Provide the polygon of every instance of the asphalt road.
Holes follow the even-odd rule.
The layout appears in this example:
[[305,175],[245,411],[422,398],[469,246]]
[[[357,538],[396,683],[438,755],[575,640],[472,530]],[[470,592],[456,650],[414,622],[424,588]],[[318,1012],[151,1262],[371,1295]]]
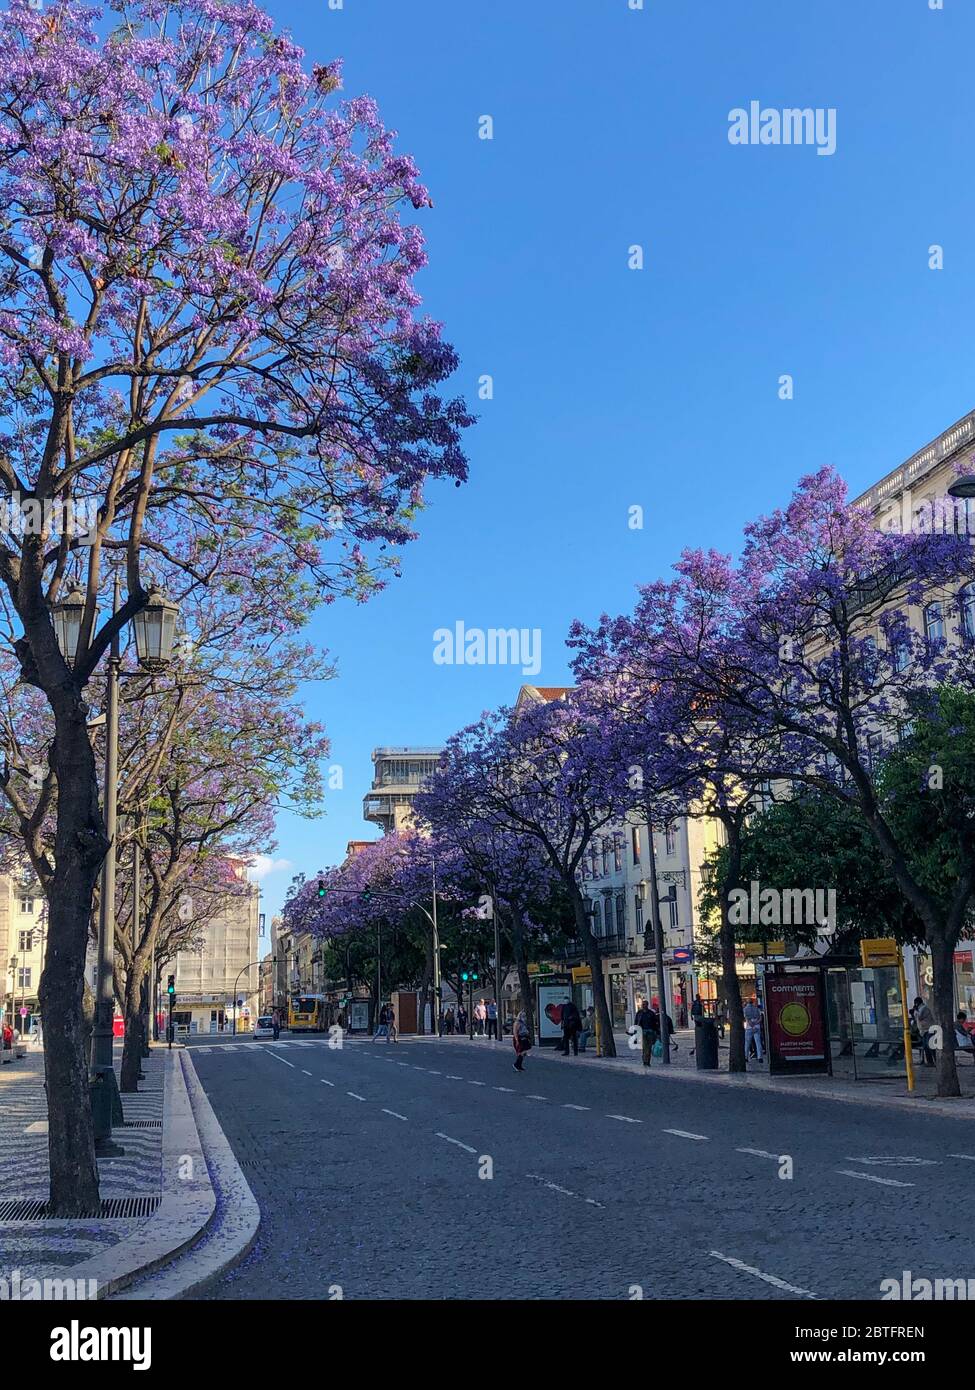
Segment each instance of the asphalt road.
[[190,1046],[197,1072],[262,1210],[259,1241],[246,1260],[205,1291],[203,1298],[475,1299],[479,1298],[728,1299],[879,1299],[885,1278],[975,1278],[966,1211],[975,1165],[975,1140],[969,1121],[666,1080],[653,1072],[619,1075],[581,1059],[530,1057],[521,1076],[513,1070],[510,1044],[407,1040],[397,1045],[349,1041],[339,1050],[320,1037],[296,1042],[283,1034],[279,1043],[215,1041]]

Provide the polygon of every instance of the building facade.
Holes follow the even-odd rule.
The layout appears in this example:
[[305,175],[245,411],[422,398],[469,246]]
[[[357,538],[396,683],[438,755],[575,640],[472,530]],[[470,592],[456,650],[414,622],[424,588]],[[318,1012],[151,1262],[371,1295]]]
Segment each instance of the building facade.
[[363,815],[365,820],[380,827],[384,835],[405,829],[412,824],[413,804],[426,779],[436,770],[442,751],[438,748],[394,747],[379,747],[372,752],[374,771],[371,789],[363,798]]
[[46,899],[29,871],[22,875],[0,874],[0,960],[3,964],[0,1010],[4,1020],[10,1020],[13,1027],[26,1031],[39,1011],[38,992],[43,965],[46,936]]
[[177,955],[174,968],[176,992],[173,1002],[173,1020],[178,1033],[198,1034],[217,1033],[233,1026],[235,1012],[237,1031],[250,1031],[259,1012],[259,966],[258,959],[260,890],[257,885],[247,882],[245,865],[238,869],[241,891],[228,896],[220,912],[209,921],[199,950],[182,950]]

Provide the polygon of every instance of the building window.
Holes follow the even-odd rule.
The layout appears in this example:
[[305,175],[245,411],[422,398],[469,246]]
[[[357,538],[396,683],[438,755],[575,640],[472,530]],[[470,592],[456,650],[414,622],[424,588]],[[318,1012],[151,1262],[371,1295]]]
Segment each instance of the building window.
[[672,930],[678,927],[678,905],[676,895],[668,900],[669,914],[669,925]]
[[676,850],[676,834],[675,823],[672,821],[665,826],[665,844],[666,856],[670,858],[674,857]]
[[612,936],[614,931],[613,922],[613,904],[611,896],[607,896],[604,901],[604,933],[606,937]]
[[614,832],[613,840],[614,871],[619,873],[622,869],[622,861],[621,838],[619,834]]
[[943,644],[945,633],[942,603],[935,601],[927,605],[924,610],[924,622],[926,639],[929,645],[935,647]]
[[960,627],[963,638],[968,641],[975,642],[975,584],[971,583],[962,588],[959,595],[960,613]]
[[17,988],[27,990],[31,989],[31,983],[32,971],[31,967],[22,967],[18,969],[18,983]]
[[605,877],[609,872],[609,862],[610,842],[608,838],[604,837],[602,844],[602,872]]
[[867,739],[866,758],[868,769],[873,773],[878,769],[883,753],[883,736],[876,732],[868,735]]
[[861,650],[862,669],[864,681],[868,684],[873,684],[877,677],[878,665],[878,650],[876,638],[871,635],[864,639]]
[[616,933],[620,938],[625,937],[626,933],[625,924],[625,899],[622,893],[616,896]]
[[22,913],[33,914],[34,910],[34,898],[20,898],[20,910]]
[[22,930],[19,934],[19,950],[22,952],[30,952],[33,948],[33,934],[32,930]]
[[635,866],[640,864],[641,860],[641,853],[640,830],[638,826],[631,827],[631,841],[632,863]]
[[638,934],[643,931],[643,903],[639,893],[634,893],[634,905],[635,929]]
[[891,644],[891,656],[895,672],[902,672],[910,665],[911,653],[910,643],[906,636],[901,636],[894,639]]

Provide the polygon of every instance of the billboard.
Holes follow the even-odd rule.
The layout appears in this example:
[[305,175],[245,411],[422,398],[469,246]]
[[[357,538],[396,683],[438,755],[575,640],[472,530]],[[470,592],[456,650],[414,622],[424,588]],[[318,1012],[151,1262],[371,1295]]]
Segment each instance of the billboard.
[[827,1073],[831,1070],[827,1040],[823,974],[817,971],[767,974],[764,981],[764,995],[771,1072]]

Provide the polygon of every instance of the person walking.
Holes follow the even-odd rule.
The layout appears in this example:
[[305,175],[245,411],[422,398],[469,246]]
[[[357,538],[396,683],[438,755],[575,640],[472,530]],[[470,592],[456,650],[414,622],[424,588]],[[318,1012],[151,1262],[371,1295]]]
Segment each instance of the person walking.
[[453,1006],[451,1005],[446,1010],[443,1017],[443,1031],[445,1035],[451,1035],[454,1033],[455,1021],[455,1015]]
[[659,1040],[660,1026],[659,1014],[651,1007],[649,1001],[644,1000],[634,1019],[635,1025],[641,1030],[642,1038],[642,1064],[646,1067],[650,1067],[652,1062],[652,1055],[654,1044]]
[[691,1015],[692,1021],[696,1024],[705,1018],[705,1010],[704,1003],[699,994],[695,995],[691,1008]]
[[486,1008],[487,1018],[487,1035],[488,1039],[494,1038],[497,1041],[498,1035],[498,1009],[497,1002],[492,998],[487,1004]]
[[579,1048],[579,1037],[582,1027],[582,1020],[578,1008],[571,998],[567,998],[562,1007],[561,1022],[563,1035],[562,1052],[567,1058],[571,1044],[573,1055],[578,1056]]
[[750,1000],[745,1006],[743,1011],[745,1026],[745,1052],[747,1061],[750,1053],[751,1047],[754,1046],[757,1061],[762,1064],[763,1058],[762,1025],[763,1014],[756,997],[752,996]]
[[398,1043],[398,1031],[396,1023],[395,1008],[394,1010],[391,1000],[387,1006],[387,1045],[391,1042]]
[[460,1004],[457,1011],[456,1018],[456,1030],[459,1035],[465,1034],[468,1029],[468,1016],[464,1005]]
[[278,1012],[276,1009],[272,1015],[272,1023],[273,1039],[276,1040],[279,1038],[280,1030],[280,1017]]
[[377,1028],[372,1040],[373,1042],[377,1041],[380,1036],[385,1036],[388,1043],[389,1035],[389,1010],[384,1003],[379,1011]]
[[526,1011],[522,1010],[517,1016],[512,1031],[513,1044],[515,1055],[514,1070],[521,1072],[524,1068],[524,1059],[533,1044],[532,1036],[528,1024]]
[[483,999],[480,999],[474,1009],[475,1023],[477,1036],[484,1036],[487,1014],[486,1006]]

